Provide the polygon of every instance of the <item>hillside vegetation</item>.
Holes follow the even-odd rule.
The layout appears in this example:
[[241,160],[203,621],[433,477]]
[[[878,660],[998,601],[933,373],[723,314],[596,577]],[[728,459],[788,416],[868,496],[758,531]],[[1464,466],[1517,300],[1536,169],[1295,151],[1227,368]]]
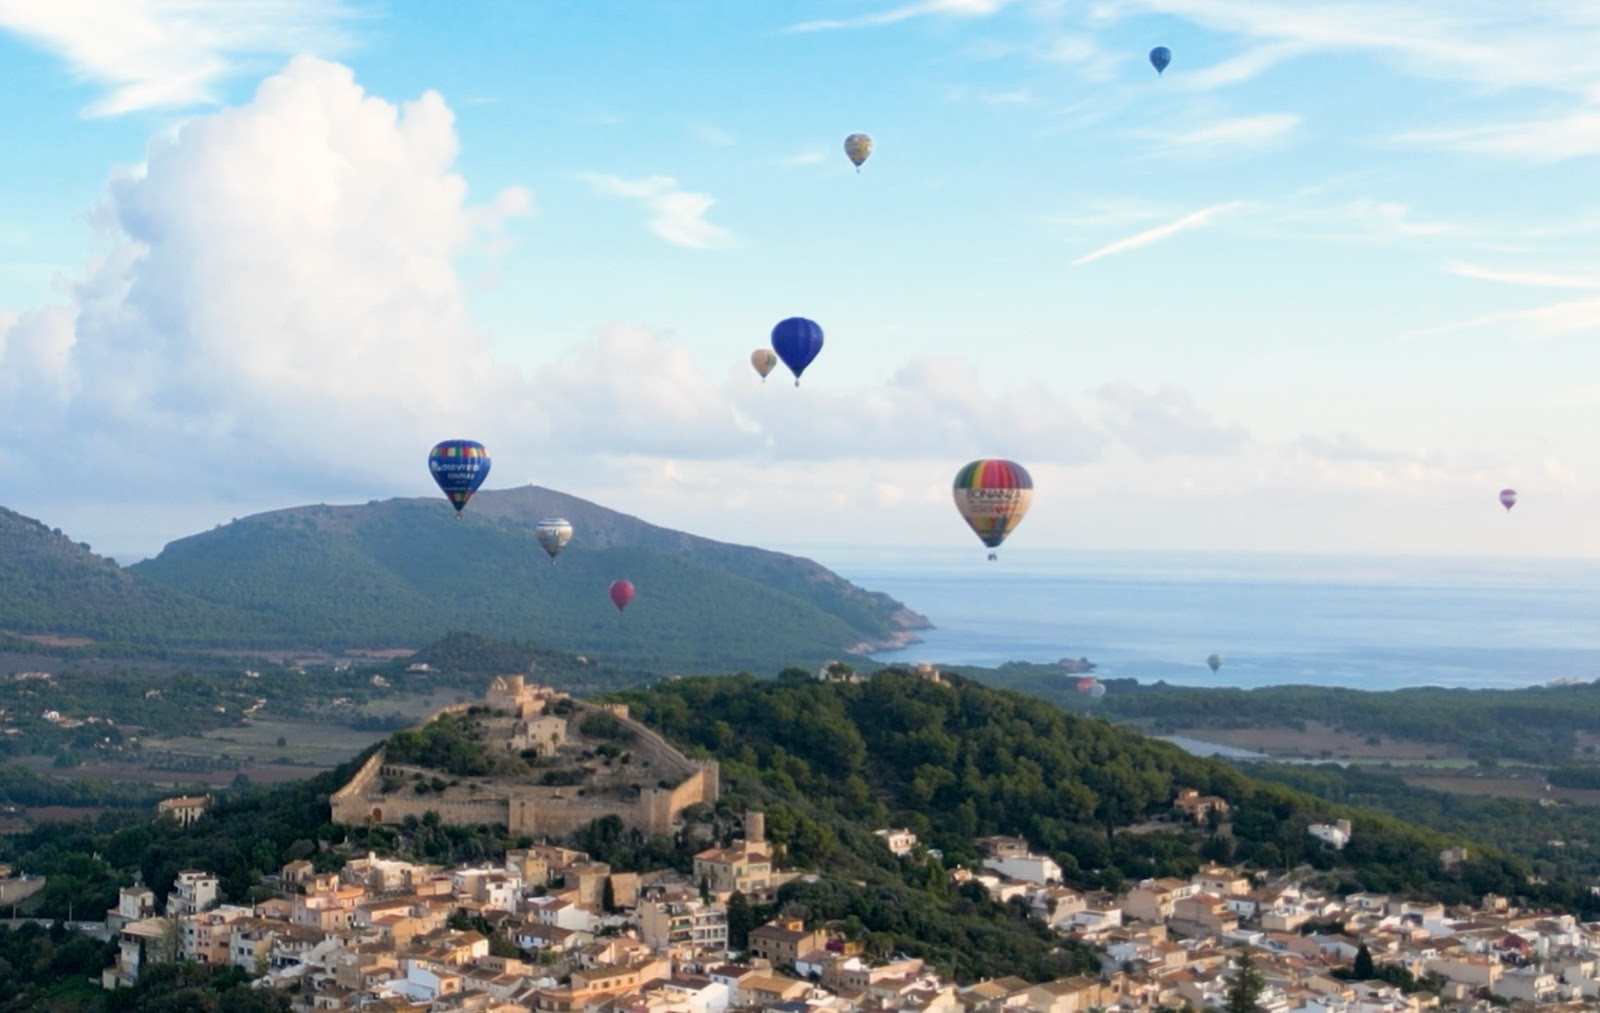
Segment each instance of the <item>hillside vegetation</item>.
[[[66,634],[141,644],[183,644],[234,647],[420,647],[453,630],[538,642],[548,648],[599,654],[617,663],[660,670],[711,670],[822,661],[862,647],[895,641],[927,622],[891,598],[863,590],[809,560],[675,532],[561,493],[532,488],[481,492],[460,521],[442,499],[393,500],[348,507],[305,507],[256,515],[172,543],[157,557],[125,570],[31,520],[0,510],[0,631]],[[573,521],[578,536],[554,565],[534,543],[531,529],[541,517],[559,512]],[[605,588],[619,576],[633,580],[640,593],[624,616],[611,607]]]
[[[890,670],[860,684],[823,684],[792,671],[773,683],[744,678],[675,680],[623,694],[639,715],[671,736],[720,758],[733,792],[771,805],[768,827],[787,839],[797,860],[822,867],[881,852],[870,828],[905,824],[952,859],[974,857],[973,838],[991,834],[1019,834],[1050,853],[1078,885],[1114,888],[1130,878],[1187,873],[1207,859],[1238,860],[1281,870],[1305,863],[1324,870],[1335,886],[1427,894],[1449,901],[1467,901],[1491,890],[1515,895],[1529,890],[1522,864],[1486,851],[1454,873],[1440,867],[1439,850],[1460,840],[1372,812],[1343,806],[1249,777],[1225,763],[1192,757],[1174,747],[1098,720],[1076,717],[1026,697],[955,678],[944,686]],[[1173,824],[1169,833],[1127,834],[1120,829],[1169,813],[1174,795],[1184,786],[1225,797],[1233,806],[1230,835]],[[1341,816],[1354,821],[1355,837],[1343,852],[1333,852],[1307,835],[1309,823]],[[1551,886],[1565,904],[1589,903],[1577,888]]]
[[[531,640],[557,649],[600,652],[612,659],[664,669],[739,667],[783,658],[820,659],[867,640],[884,640],[910,619],[896,602],[862,591],[806,560],[679,535],[587,503],[588,513],[611,522],[592,531],[573,516],[579,534],[554,565],[533,542],[531,528],[545,512],[578,502],[566,496],[551,502],[526,490],[480,493],[460,521],[442,500],[395,500],[355,507],[309,507],[258,515],[173,543],[157,557],[132,568],[141,577],[261,616],[313,643],[419,645],[454,629]],[[640,591],[624,616],[617,613],[604,592],[612,580],[626,576]]]
[[271,633],[269,624],[226,607],[210,603],[176,589],[139,579],[110,559],[95,555],[87,544],[79,543],[35,520],[0,507],[0,630],[27,634],[66,633],[113,640],[186,642],[220,636],[260,637]]

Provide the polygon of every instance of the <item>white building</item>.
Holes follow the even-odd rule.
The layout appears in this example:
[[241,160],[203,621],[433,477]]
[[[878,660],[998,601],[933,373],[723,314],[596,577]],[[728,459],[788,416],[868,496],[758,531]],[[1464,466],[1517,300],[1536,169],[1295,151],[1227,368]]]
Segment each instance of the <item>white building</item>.
[[167,913],[169,917],[180,917],[199,913],[213,907],[218,901],[219,883],[216,875],[196,870],[185,870],[179,872],[167,901]]
[[875,831],[875,836],[881,839],[892,853],[899,857],[903,857],[912,853],[918,843],[918,838],[911,830],[903,828],[887,828]]
[[1342,819],[1331,824],[1319,823],[1308,826],[1308,833],[1315,838],[1338,850],[1342,850],[1350,841],[1352,834],[1352,826],[1350,821]]
[[995,871],[1008,878],[1038,885],[1043,885],[1062,882],[1062,872],[1058,864],[1048,857],[1029,853],[1020,855],[1010,855],[1002,857],[991,857],[984,860],[984,867]]

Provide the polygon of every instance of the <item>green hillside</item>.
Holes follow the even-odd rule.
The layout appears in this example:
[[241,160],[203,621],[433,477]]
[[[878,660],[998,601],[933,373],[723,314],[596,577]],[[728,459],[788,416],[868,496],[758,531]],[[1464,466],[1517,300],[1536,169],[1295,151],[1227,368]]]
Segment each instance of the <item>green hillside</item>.
[[74,634],[100,639],[140,642],[161,641],[184,642],[219,637],[260,638],[273,635],[271,624],[226,606],[205,602],[179,590],[142,580],[81,544],[35,520],[0,507],[0,630],[25,634]]
[[[676,533],[569,496],[533,488],[480,493],[459,521],[443,500],[393,500],[348,507],[305,507],[258,515],[170,544],[159,556],[131,568],[137,578],[257,617],[259,625],[300,643],[336,646],[418,646],[453,630],[535,641],[551,648],[599,653],[613,660],[663,670],[774,667],[788,660],[818,661],[864,644],[882,643],[926,623],[892,599],[864,591],[808,560]],[[541,517],[559,513],[573,521],[578,536],[554,565],[534,544],[530,530]],[[639,595],[622,617],[611,606],[605,589],[620,576],[634,581]]]
[[[768,830],[806,865],[853,868],[886,854],[869,832],[875,827],[904,824],[951,859],[975,859],[973,838],[994,834],[1021,835],[1055,857],[1075,885],[1115,888],[1130,879],[1191,873],[1204,860],[1240,861],[1282,870],[1306,863],[1325,872],[1330,886],[1421,894],[1459,903],[1491,891],[1525,895],[1529,889],[1525,864],[1473,846],[1475,858],[1453,872],[1440,867],[1439,851],[1460,840],[1367,810],[1352,808],[1251,777],[1220,761],[1198,758],[1134,731],[1063,712],[1040,701],[951,676],[944,686],[889,669],[860,684],[824,684],[795,671],[769,682],[740,678],[674,680],[622,694],[638,715],[671,737],[720,759],[729,798],[758,802],[769,808]],[[1174,795],[1184,786],[1224,797],[1233,806],[1229,834],[1174,824],[1168,833],[1125,834],[1120,829],[1169,813]],[[1355,836],[1343,852],[1331,851],[1307,835],[1309,823],[1342,817],[1353,820]],[[1541,899],[1572,907],[1597,905],[1579,884],[1541,884]]]

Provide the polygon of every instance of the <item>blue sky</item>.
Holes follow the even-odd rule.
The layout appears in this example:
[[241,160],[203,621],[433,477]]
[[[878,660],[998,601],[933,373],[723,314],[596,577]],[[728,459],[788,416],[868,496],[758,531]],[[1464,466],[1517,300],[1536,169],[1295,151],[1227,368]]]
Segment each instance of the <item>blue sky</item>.
[[[1042,492],[1016,546],[1596,555],[1600,486],[1590,474],[1600,417],[1600,213],[1593,184],[1600,147],[1600,17],[1589,3],[1547,0],[1510,15],[1489,0],[1348,0],[1337,9],[1285,0],[936,0],[793,3],[186,4],[130,1],[116,20],[0,0],[0,113],[10,138],[0,149],[0,473],[6,502],[118,552],[145,552],[184,532],[267,506],[427,492],[421,457],[434,437],[479,434],[496,454],[494,485],[534,480],[695,530],[764,543],[963,544],[948,502],[947,476],[972,455],[1011,456],[1030,464]],[[755,383],[743,360],[778,318],[799,313],[819,320],[829,341],[803,388]],[[876,152],[857,176],[839,146],[856,129],[874,135]],[[1501,484],[1524,490],[1512,527],[1494,513]],[[1175,52],[1164,77],[1145,62],[1157,43]]]

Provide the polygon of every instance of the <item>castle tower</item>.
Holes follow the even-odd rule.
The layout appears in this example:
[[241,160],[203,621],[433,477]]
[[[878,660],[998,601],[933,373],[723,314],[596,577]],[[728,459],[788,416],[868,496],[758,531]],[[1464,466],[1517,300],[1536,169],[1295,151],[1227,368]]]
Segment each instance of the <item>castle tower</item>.
[[765,844],[764,812],[756,811],[746,811],[744,818],[745,839],[748,844]]

